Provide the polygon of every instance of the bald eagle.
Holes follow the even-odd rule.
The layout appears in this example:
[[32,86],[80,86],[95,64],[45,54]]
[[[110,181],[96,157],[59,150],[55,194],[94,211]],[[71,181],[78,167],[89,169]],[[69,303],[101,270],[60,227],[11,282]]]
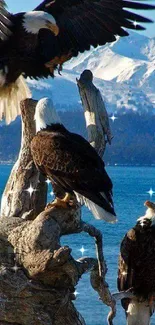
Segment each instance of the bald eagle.
[[146,214],[138,219],[136,224],[125,236],[121,244],[119,263],[118,276],[118,289],[121,291],[125,291],[131,288],[134,295],[134,299],[123,299],[122,304],[126,312],[127,318],[127,324],[132,325],[150,325],[150,316],[152,315],[154,307],[155,283],[155,203],[149,202],[151,201],[146,201],[145,204],[147,208]]
[[0,0],[0,95],[1,101],[0,114],[0,118],[6,118],[6,122],[10,122],[19,112],[19,102],[26,97],[30,97],[30,93],[26,85],[22,76],[36,79],[50,76],[54,77],[54,71],[57,67],[61,71],[62,64],[79,53],[90,49],[91,45],[95,47],[99,45],[103,45],[107,42],[112,42],[116,40],[115,35],[123,36],[127,36],[128,32],[124,28],[139,30],[145,29],[137,23],[140,22],[150,22],[150,20],[127,10],[129,9],[154,9],[155,7],[150,5],[134,1],[117,0],[45,0],[36,8],[32,11],[13,14],[9,13],[6,8],[6,4],[4,0]]
[[103,219],[109,222],[115,222],[116,220],[112,197],[112,183],[106,171],[105,170],[104,163],[93,147],[81,136],[77,134],[69,132],[61,123],[59,118],[52,104],[51,100],[45,98],[40,100],[37,105],[35,115],[37,133],[31,143],[31,150],[32,156],[37,168],[45,175],[53,182],[57,184],[67,194],[64,199],[61,200],[57,198],[53,205],[63,205],[69,201],[69,194],[75,194],[79,202],[86,205],[97,219]]

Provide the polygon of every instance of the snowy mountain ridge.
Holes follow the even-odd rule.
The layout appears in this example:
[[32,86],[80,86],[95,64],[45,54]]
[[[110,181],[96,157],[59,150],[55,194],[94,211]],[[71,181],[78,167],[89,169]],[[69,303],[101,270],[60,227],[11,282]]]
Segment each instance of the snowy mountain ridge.
[[89,52],[85,52],[74,58],[64,65],[64,69],[62,73],[62,77],[58,76],[53,80],[49,79],[46,81],[28,81],[34,97],[36,98],[40,98],[44,96],[51,96],[51,90],[54,102],[61,105],[76,105],[80,100],[76,84],[76,80],[84,69],[89,69],[93,72],[95,85],[99,88],[106,102],[109,112],[114,112],[121,109],[123,113],[127,109],[143,112],[144,111],[155,112],[155,38],[150,38],[130,31],[130,37],[118,38],[114,43],[93,49],[92,47]]

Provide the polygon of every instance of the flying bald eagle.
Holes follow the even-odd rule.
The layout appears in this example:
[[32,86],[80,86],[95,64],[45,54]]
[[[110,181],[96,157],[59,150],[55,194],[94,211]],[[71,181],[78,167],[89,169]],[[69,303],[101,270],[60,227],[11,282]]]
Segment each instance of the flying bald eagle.
[[145,29],[137,23],[140,22],[151,22],[150,20],[127,10],[129,9],[154,9],[155,7],[140,2],[121,0],[56,0],[52,1],[48,0],[43,1],[39,6],[32,11],[13,14],[9,13],[6,8],[6,4],[4,0],[0,0],[0,95],[1,101],[0,114],[0,118],[6,118],[6,122],[10,122],[19,112],[19,104],[20,100],[30,96],[30,93],[26,85],[22,76],[36,79],[51,76],[53,77],[55,68],[61,69],[63,63],[79,53],[90,49],[91,45],[95,47],[99,45],[103,45],[107,42],[112,42],[116,40],[115,35],[123,36],[127,36],[128,32],[124,28],[139,30]]
[[121,244],[121,254],[119,259],[118,282],[118,289],[121,291],[125,291],[131,288],[135,296],[131,299],[123,299],[122,304],[126,312],[127,320],[128,325],[150,325],[150,317],[153,313],[155,294],[155,203],[149,202],[151,201],[146,201],[145,204],[147,208],[146,214],[138,219],[136,224],[125,236]]
[[69,132],[60,122],[60,120],[52,104],[51,100],[45,98],[39,101],[36,107],[35,117],[37,134],[33,139],[31,143],[31,153],[36,166],[47,178],[58,185],[66,194],[64,199],[56,199],[53,204],[63,206],[69,201],[70,197],[68,194],[75,194],[79,202],[86,205],[97,219],[103,219],[108,222],[115,222],[116,220],[112,197],[112,183],[104,167],[104,163],[96,151],[84,138],[77,134]]

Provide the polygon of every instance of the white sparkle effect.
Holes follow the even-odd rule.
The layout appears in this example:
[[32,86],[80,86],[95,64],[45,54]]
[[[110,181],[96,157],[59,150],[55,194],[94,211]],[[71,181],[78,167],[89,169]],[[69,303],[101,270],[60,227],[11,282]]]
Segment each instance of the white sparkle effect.
[[141,227],[144,227],[145,223],[143,220],[140,222]]
[[82,254],[83,257],[84,253],[88,250],[83,248],[85,247],[82,246],[80,250],[79,248],[79,250]]
[[135,21],[134,20],[133,24],[135,27],[136,29],[137,26],[137,22]]
[[146,192],[151,196],[149,197],[152,197],[155,192],[151,189],[153,188],[150,188],[150,190]]
[[30,187],[24,191],[26,191],[30,194],[30,198],[32,196],[33,192],[37,191],[37,190],[33,188],[31,184],[30,183]]
[[48,178],[45,182],[49,185],[50,184],[50,180]]
[[12,267],[10,268],[16,273],[20,268],[20,266],[19,268],[16,264]]
[[51,196],[54,196],[54,192],[52,190],[50,193]]
[[123,276],[127,275],[127,273],[128,272],[124,271],[122,273]]
[[113,122],[117,119],[119,119],[113,114],[110,118]]
[[79,295],[79,293],[76,289],[74,293],[75,297],[78,295]]

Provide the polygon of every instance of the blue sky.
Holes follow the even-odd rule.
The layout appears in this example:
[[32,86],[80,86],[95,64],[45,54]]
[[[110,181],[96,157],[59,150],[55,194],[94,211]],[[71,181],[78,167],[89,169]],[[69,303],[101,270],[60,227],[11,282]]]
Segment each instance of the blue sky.
[[[26,1],[18,0],[6,0],[6,2],[10,11],[16,13],[14,12],[26,11],[34,9],[41,1],[42,0],[24,0]],[[147,30],[142,32],[141,33],[146,35],[150,37],[155,37],[155,23],[151,24],[146,24]],[[155,10],[153,11],[142,11],[138,13],[141,13],[143,15],[148,17],[155,21]],[[155,5],[155,0],[151,1],[145,1],[147,2],[151,4],[151,3]]]

